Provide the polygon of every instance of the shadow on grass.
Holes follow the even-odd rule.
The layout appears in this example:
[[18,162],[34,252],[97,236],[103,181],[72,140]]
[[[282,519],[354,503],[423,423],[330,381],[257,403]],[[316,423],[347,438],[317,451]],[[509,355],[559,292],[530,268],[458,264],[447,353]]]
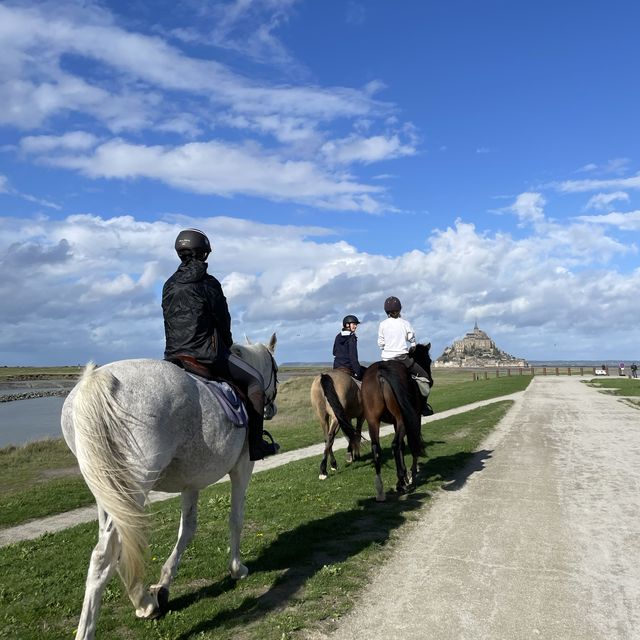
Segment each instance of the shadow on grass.
[[[277,611],[287,605],[295,595],[303,589],[307,581],[326,566],[343,562],[373,544],[385,544],[393,530],[405,523],[405,513],[421,508],[427,493],[413,493],[401,499],[391,499],[384,503],[376,503],[373,498],[359,501],[356,508],[310,522],[283,533],[262,552],[258,558],[249,564],[250,573],[277,571],[282,572],[266,592],[258,596],[248,597],[237,607],[223,611],[211,618],[203,621],[176,639],[185,640],[222,627],[231,628],[243,626],[262,618],[270,611]],[[176,611],[186,608],[204,598],[213,598],[235,587],[230,577],[170,601],[169,608]]]
[[[264,594],[245,598],[239,606],[225,610],[207,620],[200,622],[176,640],[185,640],[223,627],[232,630],[263,618],[268,612],[282,610],[297,594],[301,594],[307,581],[326,566],[343,562],[373,544],[383,545],[389,538],[392,532],[406,521],[406,513],[421,508],[429,494],[425,492],[416,491],[399,497],[391,491],[387,493],[388,501],[379,504],[372,498],[359,501],[356,508],[310,522],[283,533],[264,550],[258,558],[249,564],[250,573],[277,571],[281,572]],[[418,486],[431,482],[439,482],[446,491],[460,490],[471,475],[484,469],[484,461],[491,457],[492,451],[482,450],[472,453],[462,452],[430,459],[421,465],[418,474]],[[214,598],[235,588],[235,582],[228,577],[215,583],[170,601],[170,609],[176,611],[187,608],[203,598]]]

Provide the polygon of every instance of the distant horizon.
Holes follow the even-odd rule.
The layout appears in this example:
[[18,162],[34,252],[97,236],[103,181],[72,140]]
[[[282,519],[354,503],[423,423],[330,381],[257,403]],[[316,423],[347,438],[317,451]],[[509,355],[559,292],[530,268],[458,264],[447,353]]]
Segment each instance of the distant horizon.
[[[614,365],[617,367],[620,363],[630,364],[634,362],[640,362],[640,357],[636,358],[614,358],[592,359],[591,360],[581,359],[572,360],[566,359],[556,359],[530,360],[523,358],[529,365],[534,366],[569,364],[577,366],[598,366],[599,364]],[[13,368],[28,368],[32,369],[43,368],[80,368],[85,367],[88,363],[82,364],[0,364],[0,369]],[[333,362],[331,361],[285,361],[277,363],[279,367],[321,367],[332,368]],[[485,367],[461,367],[451,366],[446,368],[494,368],[494,365],[489,365]],[[361,360],[362,366],[367,366],[376,361]],[[114,361],[108,361],[103,363],[96,363],[99,367]],[[514,364],[511,368],[522,368]],[[501,368],[509,368],[502,365]]]

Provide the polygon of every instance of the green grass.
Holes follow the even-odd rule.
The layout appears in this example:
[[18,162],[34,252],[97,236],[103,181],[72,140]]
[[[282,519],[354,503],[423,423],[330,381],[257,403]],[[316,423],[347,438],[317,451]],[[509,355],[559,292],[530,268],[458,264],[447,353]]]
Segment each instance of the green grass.
[[65,378],[78,376],[82,371],[82,366],[62,366],[58,367],[0,367],[0,382],[17,379],[22,380],[33,378],[48,378],[63,377]]
[[[299,637],[312,629],[331,630],[336,619],[352,607],[358,592],[390,552],[403,524],[416,518],[431,499],[431,492],[446,484],[451,491],[460,488],[467,478],[459,472],[473,454],[477,461],[468,472],[478,472],[490,451],[474,452],[512,403],[503,401],[439,421],[424,432],[429,457],[421,463],[416,492],[401,497],[388,490],[395,485],[395,470],[389,449],[390,437],[383,439],[385,460],[383,476],[388,495],[386,503],[374,502],[374,473],[368,446],[362,460],[339,470],[323,483],[317,480],[318,456],[254,475],[249,487],[242,550],[251,575],[236,584],[227,576],[227,522],[229,503],[229,485],[216,485],[201,493],[199,528],[192,545],[186,551],[171,594],[169,615],[154,622],[137,620],[117,578],[111,581],[104,595],[97,638],[156,639],[235,639],[280,640]],[[80,611],[89,556],[96,539],[95,522],[0,549],[0,638],[31,640],[72,638]],[[179,515],[178,499],[152,506],[153,523],[148,564],[150,582],[154,579],[175,541]]]
[[605,393],[618,396],[640,396],[640,379],[634,379],[622,377],[614,378],[593,378],[586,383],[601,390]]
[[441,380],[434,375],[434,385],[431,392],[429,401],[436,413],[479,401],[493,398],[523,390],[528,386],[532,378],[528,376],[509,376],[476,381],[470,380],[454,382],[450,381],[446,384],[441,384]]
[[[62,439],[35,442],[25,446],[0,449],[0,528],[10,527],[35,519],[93,504],[94,500],[78,472],[75,459]],[[289,380],[282,384],[278,396],[278,415],[265,425],[280,444],[284,452],[322,442],[323,432],[310,404],[309,395],[313,376],[303,375]],[[478,401],[502,396],[525,388],[532,378],[525,376],[502,377],[469,382],[468,376],[449,375],[445,383],[437,376],[430,402],[437,412]]]
[[7,447],[0,450],[0,528],[14,526],[35,518],[40,518],[88,505],[93,504],[94,499],[80,475],[75,458],[62,439],[40,440],[21,447]]

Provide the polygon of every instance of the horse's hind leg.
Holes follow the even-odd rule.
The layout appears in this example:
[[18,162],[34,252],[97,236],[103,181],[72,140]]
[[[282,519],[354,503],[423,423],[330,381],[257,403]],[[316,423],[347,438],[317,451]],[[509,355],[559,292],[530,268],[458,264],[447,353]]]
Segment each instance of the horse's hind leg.
[[374,484],[376,493],[376,501],[381,502],[385,501],[384,487],[381,475],[382,459],[382,452],[379,441],[379,423],[375,422],[369,422],[369,428],[374,466],[376,475],[375,476]]
[[319,479],[324,480],[328,478],[327,469],[327,462],[331,460],[331,470],[337,470],[337,464],[332,449],[338,427],[338,421],[334,418],[329,421],[325,430],[325,447],[322,462],[321,460]]
[[396,433],[392,445],[392,449],[395,461],[397,478],[396,491],[399,493],[404,493],[410,485],[410,480],[408,477],[407,470],[404,459],[404,428],[402,424],[399,424],[396,428]]
[[88,640],[94,638],[96,625],[103,593],[106,586],[116,569],[120,548],[118,536],[110,521],[103,510],[99,508],[99,539],[92,552],[87,576],[84,600],[75,640]]
[[253,471],[254,463],[249,460],[249,456],[243,453],[229,473],[231,481],[231,506],[229,522],[230,536],[230,556],[229,569],[232,579],[240,579],[248,576],[248,568],[241,562],[240,547],[240,540],[243,526],[246,492]]
[[150,587],[150,591],[156,597],[160,613],[165,613],[168,607],[169,587],[176,574],[182,555],[195,534],[197,523],[198,498],[199,492],[195,490],[184,490],[181,495],[181,517],[177,541],[170,556],[163,565],[158,583]]
[[348,448],[347,455],[347,465],[355,461],[360,460],[361,455],[360,448],[362,429],[364,418],[360,417],[356,419],[356,431],[357,437],[353,445],[350,443]]

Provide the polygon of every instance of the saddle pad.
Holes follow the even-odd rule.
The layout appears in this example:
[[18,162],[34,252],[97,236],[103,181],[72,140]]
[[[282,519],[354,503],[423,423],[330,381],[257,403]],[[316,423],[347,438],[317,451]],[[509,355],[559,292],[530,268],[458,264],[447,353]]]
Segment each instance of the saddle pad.
[[227,382],[207,380],[189,372],[185,372],[192,378],[205,386],[213,395],[223,409],[228,419],[239,428],[246,428],[248,423],[248,415],[245,407],[233,388]]
[[426,398],[428,397],[430,392],[431,388],[428,382],[427,378],[411,375],[418,385],[421,394]]

